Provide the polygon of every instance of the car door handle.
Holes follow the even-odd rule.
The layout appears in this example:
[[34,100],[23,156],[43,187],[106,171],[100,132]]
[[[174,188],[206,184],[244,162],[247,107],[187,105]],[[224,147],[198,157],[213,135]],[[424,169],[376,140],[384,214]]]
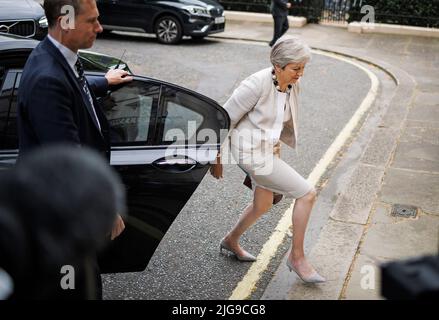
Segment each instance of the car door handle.
[[197,162],[195,160],[188,158],[184,158],[186,159],[175,159],[165,160],[167,159],[162,160],[158,160],[155,164],[160,165],[196,165]]
[[193,169],[193,168],[197,166],[197,162],[193,159],[186,157],[182,158],[174,158],[176,159],[168,158],[161,158],[153,162],[152,165],[158,169],[170,172],[179,173],[184,173],[189,171]]

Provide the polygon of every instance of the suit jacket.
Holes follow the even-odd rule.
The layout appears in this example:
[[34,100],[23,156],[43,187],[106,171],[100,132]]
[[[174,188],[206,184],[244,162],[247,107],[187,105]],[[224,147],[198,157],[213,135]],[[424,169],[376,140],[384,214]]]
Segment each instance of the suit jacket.
[[[271,67],[262,70],[252,75],[245,79],[226,102],[223,107],[228,112],[231,122],[231,130],[235,129],[231,134],[231,144],[238,147],[242,151],[250,153],[261,149],[264,144],[270,144],[267,139],[271,136],[270,131],[273,127],[276,119],[277,91],[272,81]],[[292,117],[284,125],[280,136],[280,140],[291,147],[295,149],[297,138],[297,128],[299,83],[297,82],[292,88],[289,95],[286,100],[287,108],[290,108]]]
[[272,0],[271,3],[271,12],[273,16],[282,16],[280,17],[288,16],[288,12],[287,3],[290,1],[286,0]]
[[39,146],[55,143],[66,143],[81,146],[87,146],[100,152],[109,160],[110,154],[109,127],[107,120],[96,99],[94,92],[99,95],[104,95],[108,89],[108,81],[104,78],[95,80],[89,83],[96,113],[101,127],[100,131],[93,114],[92,107],[87,97],[80,88],[78,81],[73,71],[60,51],[54,46],[47,36],[32,52],[23,70],[18,96],[18,107],[17,111],[20,153],[25,152]]

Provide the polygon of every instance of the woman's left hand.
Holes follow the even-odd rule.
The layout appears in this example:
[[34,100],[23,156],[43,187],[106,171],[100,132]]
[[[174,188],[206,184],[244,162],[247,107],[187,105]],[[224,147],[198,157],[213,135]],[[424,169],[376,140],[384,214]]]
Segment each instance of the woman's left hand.
[[216,158],[216,163],[212,164],[210,168],[210,171],[211,175],[217,179],[223,178],[223,167],[221,161],[221,155],[219,152]]
[[276,143],[273,147],[273,154],[277,156],[279,158],[280,158],[281,146],[280,142]]
[[210,170],[211,175],[217,179],[223,178],[223,167],[221,163],[216,163],[211,165]]

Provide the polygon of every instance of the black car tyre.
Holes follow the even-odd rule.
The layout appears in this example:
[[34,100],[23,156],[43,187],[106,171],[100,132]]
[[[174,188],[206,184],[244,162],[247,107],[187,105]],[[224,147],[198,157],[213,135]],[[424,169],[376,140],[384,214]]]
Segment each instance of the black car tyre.
[[175,17],[169,16],[165,16],[160,18],[156,21],[155,28],[156,35],[159,42],[166,44],[174,44],[178,43],[181,39],[183,34],[181,25],[179,21]]

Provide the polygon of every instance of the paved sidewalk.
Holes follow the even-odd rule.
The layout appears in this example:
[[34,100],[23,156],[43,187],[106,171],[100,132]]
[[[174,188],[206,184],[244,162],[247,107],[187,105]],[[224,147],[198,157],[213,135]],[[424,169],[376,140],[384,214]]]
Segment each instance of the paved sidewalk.
[[[351,144],[345,149],[320,193],[312,215],[327,215],[327,223],[312,235],[307,235],[309,256],[316,268],[330,280],[321,285],[305,285],[286,270],[284,259],[261,299],[381,299],[379,264],[388,261],[438,253],[439,237],[439,39],[418,37],[363,34],[353,34],[342,28],[314,25],[308,25],[304,28],[290,29],[287,33],[301,35],[312,47],[354,57],[375,66],[394,79],[397,85],[392,87],[385,82],[381,83],[379,96]],[[245,22],[227,24],[225,32],[214,37],[267,42],[271,40],[272,26],[265,24]],[[398,209],[398,205],[415,207],[414,217],[399,217],[392,215],[392,210]],[[368,281],[374,273],[375,283]]]

